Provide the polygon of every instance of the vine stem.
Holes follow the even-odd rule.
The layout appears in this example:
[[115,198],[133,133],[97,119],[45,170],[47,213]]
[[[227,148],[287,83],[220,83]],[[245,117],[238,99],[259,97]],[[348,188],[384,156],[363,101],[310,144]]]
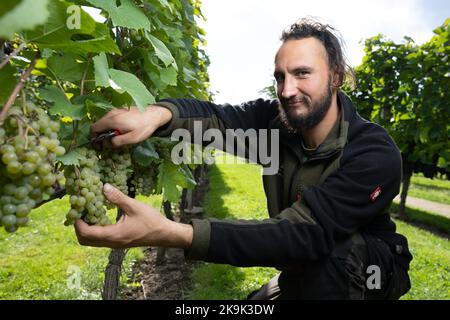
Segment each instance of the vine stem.
[[18,56],[16,55],[26,47],[26,43],[21,43],[14,51],[3,60],[0,64],[0,69],[2,69],[13,57]]
[[89,66],[90,64],[91,58],[89,57],[86,64],[85,70],[84,70],[80,84],[80,95],[84,95],[84,85],[88,71]]
[[38,52],[30,65],[22,75],[19,81],[3,107],[1,112],[0,115],[0,122],[4,122],[3,121],[6,117],[7,113],[11,107],[14,103],[20,91],[23,87],[26,81],[26,80],[30,75],[36,64],[37,60],[39,56]]

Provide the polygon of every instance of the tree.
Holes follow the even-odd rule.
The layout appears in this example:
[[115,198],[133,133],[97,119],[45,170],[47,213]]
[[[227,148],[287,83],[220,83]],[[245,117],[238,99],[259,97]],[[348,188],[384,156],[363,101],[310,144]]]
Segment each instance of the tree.
[[449,139],[450,127],[448,121],[450,117],[449,92],[450,83],[449,62],[448,55],[450,51],[449,28],[449,18],[439,27],[434,30],[435,34],[431,40],[418,47],[410,37],[405,37],[404,43],[398,44],[379,35],[365,40],[365,56],[361,65],[356,68],[356,90],[345,89],[356,103],[358,110],[362,115],[386,128],[397,144],[402,154],[403,162],[403,185],[401,197],[400,216],[404,215],[404,210],[407,193],[412,172],[422,172],[428,179],[444,173],[449,177],[450,145]]

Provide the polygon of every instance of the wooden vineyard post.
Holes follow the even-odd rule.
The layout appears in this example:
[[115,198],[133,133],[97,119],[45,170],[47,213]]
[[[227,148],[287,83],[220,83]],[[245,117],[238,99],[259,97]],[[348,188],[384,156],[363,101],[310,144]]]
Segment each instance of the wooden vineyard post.
[[[116,300],[119,287],[120,283],[120,277],[122,269],[122,264],[127,252],[127,249],[112,249],[109,255],[108,262],[105,272],[104,286],[103,287],[102,296],[103,300]],[[123,213],[122,209],[118,207],[116,222],[120,219]],[[130,191],[129,194],[130,198],[135,198],[135,191]]]
[[[103,300],[116,300],[117,296],[118,289],[120,284],[120,278],[122,267],[122,262],[125,257],[126,253],[126,249],[112,249],[109,255],[108,262],[105,272],[105,277],[103,290],[102,295]],[[119,220],[122,214],[122,209],[118,208],[117,221]]]

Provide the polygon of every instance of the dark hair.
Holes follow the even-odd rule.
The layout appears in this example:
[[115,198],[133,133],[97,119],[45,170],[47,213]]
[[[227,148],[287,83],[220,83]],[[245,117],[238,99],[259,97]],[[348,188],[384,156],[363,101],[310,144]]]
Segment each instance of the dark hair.
[[340,87],[346,79],[352,88],[355,83],[355,75],[353,70],[349,65],[343,51],[343,42],[337,31],[331,26],[327,24],[323,24],[310,17],[303,18],[290,26],[282,32],[281,39],[284,42],[291,40],[298,40],[313,37],[320,41],[323,45],[327,53],[327,56],[330,69],[338,73],[339,77],[339,85]]

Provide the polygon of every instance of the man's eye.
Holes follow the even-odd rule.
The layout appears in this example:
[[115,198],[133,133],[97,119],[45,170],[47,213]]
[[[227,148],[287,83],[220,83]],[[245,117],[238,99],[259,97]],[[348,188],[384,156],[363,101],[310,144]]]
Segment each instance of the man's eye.
[[309,72],[307,71],[297,71],[296,74],[298,76],[305,76],[309,74]]

